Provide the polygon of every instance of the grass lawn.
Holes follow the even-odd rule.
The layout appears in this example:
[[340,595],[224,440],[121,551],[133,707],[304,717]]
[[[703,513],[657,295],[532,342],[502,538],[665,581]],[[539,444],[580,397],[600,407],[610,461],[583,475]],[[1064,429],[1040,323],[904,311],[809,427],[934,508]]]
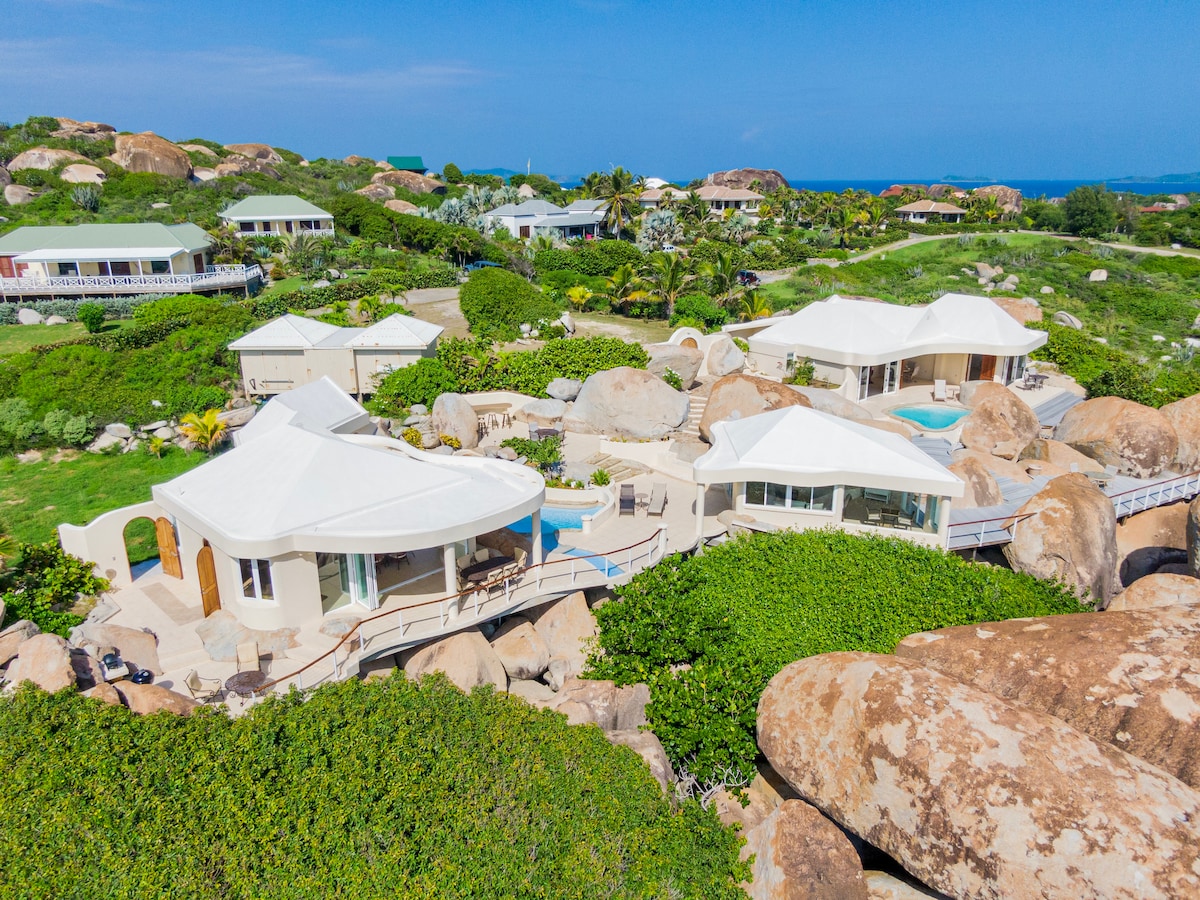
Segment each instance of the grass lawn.
[[[666,341],[675,330],[664,320],[646,320],[593,312],[578,313],[572,310],[571,314],[578,326],[577,336],[608,335],[645,344]],[[419,306],[416,314],[421,315]]]
[[[56,462],[21,463],[14,457],[0,458],[0,530],[23,542],[38,543],[52,540],[60,523],[83,524],[112,509],[151,499],[150,485],[166,481],[204,462],[208,458],[202,453],[187,453],[175,447],[160,459],[142,451],[111,456],[84,453]],[[130,562],[137,562],[157,555],[153,531],[145,522],[130,527]]]
[[[62,325],[10,325],[0,326],[0,356],[23,352],[35,346],[53,344],[86,336],[86,331],[83,325],[77,322],[70,322]],[[117,320],[104,323],[104,332],[131,327],[134,320]]]
[[273,281],[272,285],[262,291],[257,295],[257,299],[267,298],[275,295],[299,289],[304,285],[305,279],[300,276],[293,276]]

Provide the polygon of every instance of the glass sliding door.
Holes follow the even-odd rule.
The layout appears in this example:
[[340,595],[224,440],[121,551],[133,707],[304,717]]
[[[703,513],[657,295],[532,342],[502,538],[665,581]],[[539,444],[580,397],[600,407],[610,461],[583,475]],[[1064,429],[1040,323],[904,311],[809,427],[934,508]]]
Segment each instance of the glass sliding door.
[[317,553],[318,575],[323,612],[327,613],[356,603],[372,610],[378,608],[378,598],[373,555],[352,554],[354,555]]

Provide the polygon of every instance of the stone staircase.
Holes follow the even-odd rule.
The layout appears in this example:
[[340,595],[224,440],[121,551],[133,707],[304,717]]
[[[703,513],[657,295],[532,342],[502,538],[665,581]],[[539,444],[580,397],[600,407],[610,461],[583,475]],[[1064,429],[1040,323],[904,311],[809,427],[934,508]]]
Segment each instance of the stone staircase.
[[612,483],[626,480],[646,471],[644,467],[636,463],[614,457],[606,453],[596,452],[583,461],[594,469],[604,469],[609,475]]
[[708,404],[708,396],[699,396],[689,394],[689,412],[687,420],[679,429],[681,434],[699,437],[699,425]]

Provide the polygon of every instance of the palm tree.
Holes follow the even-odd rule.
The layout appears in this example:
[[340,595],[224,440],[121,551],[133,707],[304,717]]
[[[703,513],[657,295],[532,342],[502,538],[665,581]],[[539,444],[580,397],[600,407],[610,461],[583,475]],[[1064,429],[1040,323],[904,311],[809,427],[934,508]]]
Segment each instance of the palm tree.
[[15,539],[8,535],[0,533],[0,570],[2,570],[7,566],[8,562],[18,554],[19,550],[19,544]]
[[358,300],[356,310],[358,317],[366,323],[374,323],[382,314],[386,305],[380,296],[376,295],[363,296]]
[[582,311],[592,296],[592,292],[584,285],[575,285],[566,290],[566,298],[578,311]]
[[856,210],[850,206],[840,206],[834,211],[831,224],[835,232],[839,235],[841,248],[846,248],[850,234],[858,228],[860,224]]
[[619,240],[626,224],[636,218],[640,211],[638,200],[640,193],[636,186],[634,176],[622,167],[615,167],[601,182],[596,198],[607,200],[607,227]]
[[748,235],[753,232],[754,227],[748,217],[739,213],[729,210],[730,215],[725,216],[721,228],[722,238],[740,245],[744,243]]
[[709,292],[722,306],[731,307],[746,289],[738,282],[736,265],[730,253],[720,253],[714,262],[704,264],[701,272]]
[[889,214],[887,204],[877,199],[869,203],[866,209],[866,223],[870,230],[872,235],[878,234],[886,221]]
[[708,213],[708,207],[706,203],[700,196],[696,190],[688,192],[685,197],[678,201],[677,214],[684,221],[697,225],[704,221]]
[[285,253],[285,263],[289,270],[306,276],[311,274],[318,251],[317,239],[312,235],[301,232],[297,232],[292,236]]
[[649,259],[645,275],[645,282],[648,297],[666,303],[666,315],[669,319],[674,311],[675,303],[684,292],[688,279],[686,262],[677,253],[655,253]]
[[625,310],[630,303],[645,298],[647,294],[642,282],[631,264],[627,263],[618,267],[607,280],[606,288],[603,294],[609,301],[614,310]]
[[754,291],[743,297],[738,304],[738,320],[742,322],[771,317],[773,310],[764,293]]
[[202,449],[211,454],[219,443],[224,439],[226,432],[226,423],[219,419],[219,409],[207,409],[202,416],[192,413],[185,415],[180,421],[179,429],[187,439]]
[[605,177],[602,173],[594,171],[586,176],[581,185],[581,190],[583,198],[589,198],[593,199],[601,197],[599,191]]

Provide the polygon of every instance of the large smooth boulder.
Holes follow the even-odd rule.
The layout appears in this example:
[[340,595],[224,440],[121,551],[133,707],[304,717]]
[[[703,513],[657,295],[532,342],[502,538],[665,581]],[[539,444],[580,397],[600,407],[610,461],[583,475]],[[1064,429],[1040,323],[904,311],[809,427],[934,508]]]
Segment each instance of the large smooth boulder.
[[11,175],[5,167],[0,166],[0,187],[5,187],[12,184],[12,179]]
[[870,900],[944,900],[945,895],[932,889],[901,878],[894,874],[877,870],[865,870],[864,875]]
[[741,851],[743,861],[753,854],[752,881],[742,886],[753,900],[865,900],[868,896],[862,865],[854,847],[842,831],[816,808],[802,800],[788,799],[776,808],[764,821],[746,833],[746,842]]
[[539,427],[555,427],[560,424],[568,409],[566,402],[558,399],[540,399],[529,402],[514,414],[514,419]]
[[1066,443],[1105,466],[1112,465],[1122,474],[1138,478],[1154,478],[1173,462],[1178,448],[1178,437],[1169,420],[1159,411],[1118,397],[1103,397],[1086,401],[1069,409],[1055,430],[1054,438]]
[[52,136],[65,138],[78,137],[88,140],[96,140],[103,139],[114,133],[116,129],[110,124],[91,121],[79,121],[64,117],[56,117],[59,127],[56,131],[52,132]]
[[665,792],[669,790],[674,778],[674,773],[661,742],[652,731],[638,729],[606,732],[606,736],[610,743],[627,747],[638,753],[646,763],[652,775]]
[[668,343],[648,344],[646,348],[649,358],[646,370],[662,379],[668,368],[680,377],[683,389],[688,389],[694,383],[704,359],[704,353],[697,348]]
[[31,325],[44,324],[45,320],[43,316],[35,310],[27,308],[21,308],[17,310],[16,318],[19,325]]
[[44,690],[51,693],[76,684],[76,676],[71,663],[70,648],[66,641],[56,634],[35,634],[19,645],[16,658],[9,664],[6,677],[9,682],[18,683],[28,680]]
[[546,393],[550,399],[566,402],[573,401],[578,395],[584,384],[581,380],[570,378],[559,377],[552,380],[546,387]]
[[984,400],[1012,392],[1008,388],[997,382],[990,380],[973,380],[960,383],[959,400],[961,404],[969,408],[973,408]]
[[182,149],[190,153],[196,153],[214,159],[219,158],[217,153],[213,150],[205,145],[190,143],[182,143],[177,145]]
[[528,610],[524,613],[533,620],[536,630],[545,642],[552,659],[557,658],[567,662],[573,675],[581,672],[586,661],[590,643],[597,635],[596,620],[588,607],[584,594],[578,591],[539,608]]
[[688,396],[674,389],[660,378],[647,371],[628,367],[620,367],[593,374],[585,381],[572,409],[564,419],[566,430],[582,433],[592,433],[638,440],[661,438],[682,426],[687,419],[689,408]]
[[98,700],[108,705],[115,706],[123,705],[121,696],[113,686],[114,685],[101,681],[91,688],[81,691],[81,695],[86,698]]
[[977,188],[972,192],[975,197],[988,196],[994,196],[1003,213],[1021,213],[1023,199],[1021,191],[1004,185],[990,185]]
[[713,384],[707,405],[699,426],[702,439],[711,443],[713,425],[720,421],[746,418],[767,411],[795,406],[812,407],[813,403],[807,397],[786,385],[766,379],[743,374],[733,374],[720,379]]
[[24,151],[11,159],[7,164],[6,168],[11,172],[32,169],[48,171],[66,163],[89,163],[88,158],[82,155],[68,150],[42,147],[36,147]]
[[479,630],[473,628],[449,636],[423,646],[408,656],[403,667],[409,678],[416,679],[434,672],[442,672],[454,684],[466,693],[480,684],[495,684],[500,691],[507,688],[507,673],[499,657]]
[[391,185],[371,183],[356,190],[355,193],[377,202],[384,202],[395,198],[395,188]]
[[95,165],[77,163],[65,167],[59,174],[62,181],[69,183],[102,185],[107,177],[106,172]]
[[1023,461],[1032,461],[1046,464],[1053,469],[1065,472],[1075,471],[1080,472],[1102,472],[1105,468],[1095,460],[1081,453],[1063,442],[1051,439],[1042,439],[1038,438],[1029,442],[1017,459]]
[[994,393],[977,402],[969,415],[964,419],[960,440],[966,447],[979,450],[1007,459],[1016,459],[1029,443],[1038,435],[1040,428],[1038,417],[1029,406],[1009,390],[1003,389],[1003,393]]
[[636,730],[647,724],[645,708],[650,699],[649,687],[639,683],[617,687],[613,681],[599,680],[586,680],[575,677],[568,677],[550,707],[566,716],[570,725],[597,724],[604,732]]
[[829,389],[807,386],[789,385],[790,389],[804,396],[813,408],[821,412],[851,420],[881,422],[884,420],[875,420],[871,413],[858,404]]
[[41,633],[39,628],[34,622],[27,620],[19,620],[0,632],[0,668],[8,665],[11,660],[15,658],[21,645],[27,640]]
[[530,621],[523,617],[517,616],[509,619],[496,632],[491,641],[491,646],[500,660],[510,680],[530,680],[538,678],[545,672],[549,662],[550,652],[546,643]]
[[1160,572],[1148,575],[1135,581],[1113,599],[1107,608],[1108,611],[1137,610],[1188,605],[1200,604],[1200,579],[1186,575]]
[[706,357],[706,366],[708,374],[715,377],[722,377],[740,372],[744,369],[746,360],[745,354],[733,341],[729,335],[721,334],[710,343]]
[[436,398],[432,411],[432,420],[433,428],[437,435],[447,435],[457,439],[465,450],[478,447],[478,416],[468,400],[462,395],[454,393],[443,393]]
[[116,648],[124,661],[136,665],[141,669],[149,669],[157,675],[164,674],[158,655],[158,637],[152,632],[109,623],[88,623],[80,626],[76,633],[81,640],[87,641],[97,646],[111,646]]
[[17,206],[26,204],[30,202],[38,196],[37,192],[31,188],[24,185],[14,184],[9,184],[4,187],[3,194],[5,202],[11,206]]
[[829,653],[791,663],[769,682],[758,709],[758,744],[774,768],[806,799],[847,829],[890,855],[919,880],[956,898],[1166,898],[1200,893],[1200,845],[1194,840],[1200,794],[1162,770],[1087,735],[1047,713],[1020,708],[908,659],[863,653]]
[[152,132],[147,131],[139,134],[124,135],[118,134],[115,138],[115,152],[109,157],[113,162],[130,172],[150,172],[182,179],[190,178],[192,171],[192,164],[186,151]]
[[1122,585],[1128,585],[1147,575],[1156,572],[1164,563],[1186,562],[1188,503],[1177,503],[1153,508],[1126,518],[1117,524],[1116,537],[1118,556],[1118,571]]
[[1178,471],[1185,473],[1200,470],[1200,393],[1160,407],[1159,411],[1167,420],[1175,430],[1178,441],[1173,467]]
[[372,182],[378,184],[384,184],[403,188],[417,194],[446,194],[446,186],[440,181],[412,172],[401,170],[382,171],[372,176]]
[[120,681],[112,684],[122,701],[133,713],[146,715],[162,711],[178,715],[188,715],[201,705],[192,698],[155,684],[137,684],[127,681]]
[[1106,742],[1162,769],[1194,787],[1200,787],[1200,672],[1200,608],[1187,604],[1154,609],[1071,614],[952,627],[911,635],[899,643],[894,652],[1016,705],[1053,715],[1099,741]]
[[266,144],[259,143],[224,144],[224,148],[232,153],[252,159],[262,160],[272,164],[281,164],[285,161],[273,148]]
[[215,170],[217,177],[227,177],[253,173],[261,174],[276,180],[281,180],[282,176],[271,164],[265,161],[235,154],[225,157],[216,165]]
[[[1024,325],[1033,322],[1039,322],[1043,320],[1044,312],[1033,298],[1026,297],[1018,298],[991,297],[993,302],[1020,324]],[[1011,290],[1015,289],[1006,285],[1002,289]]]
[[1052,480],[1017,511],[1013,539],[1002,551],[1013,569],[1046,580],[1059,579],[1082,599],[1086,596],[1102,605],[1115,593],[1117,581],[1116,514],[1111,501],[1082,474],[1067,474]]
[[1003,503],[1003,496],[996,480],[979,459],[971,456],[965,456],[949,465],[948,469],[965,483],[964,497],[955,501],[955,508],[969,508],[995,506]]
[[395,212],[410,214],[417,213],[419,208],[411,202],[399,199],[390,199],[384,201],[384,207]]
[[791,187],[779,170],[754,168],[742,168],[731,170],[722,171],[711,174],[705,179],[705,183],[739,189],[755,190],[759,193],[764,194],[771,192],[781,187]]

